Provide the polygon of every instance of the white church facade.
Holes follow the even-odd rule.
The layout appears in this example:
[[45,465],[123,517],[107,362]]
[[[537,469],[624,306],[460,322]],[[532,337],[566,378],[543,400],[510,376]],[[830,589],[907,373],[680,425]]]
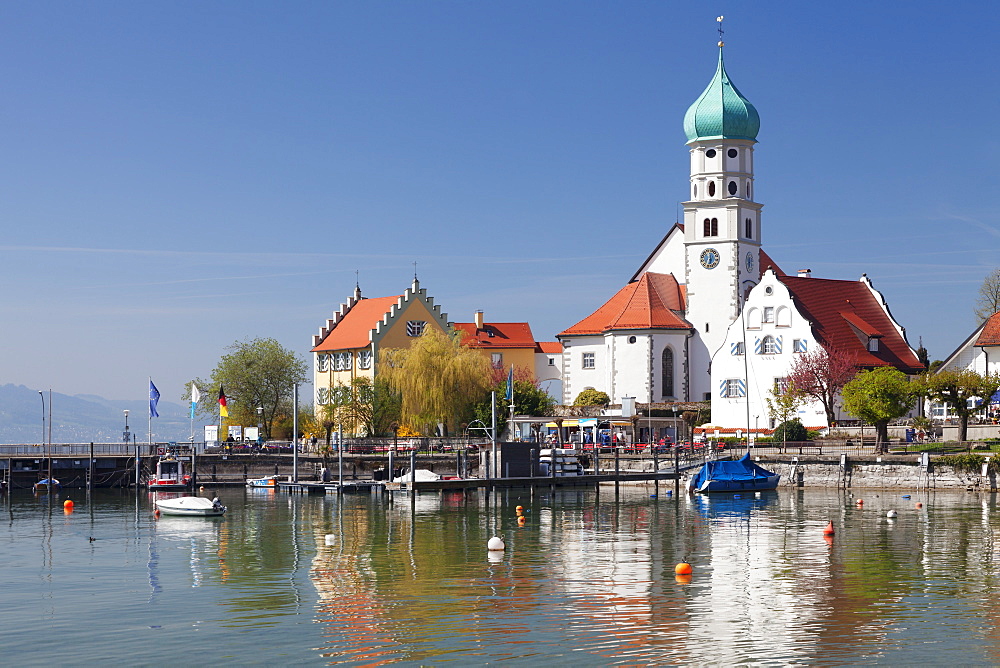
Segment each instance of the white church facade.
[[[731,82],[726,71],[721,41],[717,70],[710,84],[687,112],[683,122],[690,154],[689,200],[684,203],[684,222],[675,224],[623,288],[590,315],[557,335],[562,345],[563,403],[570,404],[584,388],[605,391],[616,404],[624,397],[634,397],[638,403],[712,401],[712,424],[725,427],[768,426],[766,396],[786,378],[795,356],[819,346],[834,347],[855,355],[861,368],[890,365],[912,374],[923,368],[906,340],[905,330],[893,319],[883,298],[865,275],[858,281],[819,279],[804,271],[794,277],[784,274],[763,250],[762,204],[754,200],[754,149],[761,121],[755,108]],[[801,407],[800,417],[807,428],[827,427],[825,412],[817,405]]]

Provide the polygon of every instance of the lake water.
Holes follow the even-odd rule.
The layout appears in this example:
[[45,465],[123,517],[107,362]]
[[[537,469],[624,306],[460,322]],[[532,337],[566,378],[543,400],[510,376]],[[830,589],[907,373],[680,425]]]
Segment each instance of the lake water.
[[[3,654],[6,665],[122,663],[131,665],[368,664],[390,663],[471,665],[507,661],[522,665],[686,664],[1000,664],[1000,523],[993,495],[865,492],[863,509],[839,491],[781,491],[760,496],[673,497],[662,484],[655,499],[651,487],[582,491],[474,493],[379,496],[304,496],[230,488],[214,491],[230,508],[224,519],[153,517],[151,497],[113,491],[65,491],[51,499],[22,491],[3,499],[6,521],[0,537]],[[491,557],[485,547],[493,533],[504,533],[508,549]],[[695,567],[690,578],[674,576],[674,565],[685,559]],[[822,529],[832,519],[838,534],[825,540]],[[525,507],[525,526],[518,526],[515,506]],[[63,512],[66,498],[76,501],[73,513]]]

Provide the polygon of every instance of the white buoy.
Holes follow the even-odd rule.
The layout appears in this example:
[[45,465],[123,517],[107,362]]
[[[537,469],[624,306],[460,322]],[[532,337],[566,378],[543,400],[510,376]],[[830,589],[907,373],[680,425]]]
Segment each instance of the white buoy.
[[330,546],[336,543],[336,534],[325,534],[325,545]]
[[505,550],[505,544],[502,538],[495,536],[488,541],[488,550],[493,551],[501,551]]
[[887,513],[887,518],[896,518],[897,516],[897,511],[893,510],[889,510]]

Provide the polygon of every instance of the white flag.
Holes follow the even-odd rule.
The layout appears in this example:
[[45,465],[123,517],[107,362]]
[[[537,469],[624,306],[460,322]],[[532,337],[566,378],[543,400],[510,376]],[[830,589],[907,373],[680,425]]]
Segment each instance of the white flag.
[[198,403],[200,400],[200,393],[196,385],[192,381],[191,392],[191,401],[194,403]]

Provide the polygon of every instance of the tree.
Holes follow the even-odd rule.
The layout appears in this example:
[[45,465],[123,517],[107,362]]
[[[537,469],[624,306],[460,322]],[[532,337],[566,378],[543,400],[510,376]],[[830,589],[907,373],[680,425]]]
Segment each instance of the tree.
[[[533,378],[533,374],[527,369],[522,370],[515,368],[513,403],[517,414],[535,416],[544,416],[551,415],[556,401],[544,391]],[[495,393],[498,424],[502,425],[509,418],[509,411],[506,407],[506,388],[507,382],[506,377],[502,381],[486,391]],[[491,397],[487,395],[484,399],[475,406],[473,417],[487,425],[491,425],[492,415]]]
[[981,323],[1000,310],[1000,266],[988,274],[984,279],[979,289],[974,311],[977,319]]
[[610,398],[607,393],[590,388],[583,390],[576,398],[573,404],[575,406],[607,406],[610,402]]
[[802,395],[796,392],[793,384],[789,381],[786,386],[782,389],[779,383],[775,383],[766,399],[769,417],[775,420],[779,426],[772,436],[775,441],[779,439],[779,430],[783,448],[788,439],[788,429],[786,425],[796,414],[799,406],[803,400]]
[[[273,338],[255,338],[248,341],[238,341],[225,348],[228,352],[221,357],[208,381],[200,379],[195,381],[205,397],[199,404],[198,413],[207,416],[218,416],[219,405],[213,400],[218,396],[220,387],[224,388],[230,424],[256,425],[259,421],[263,423],[266,437],[270,438],[275,420],[292,415],[293,386],[306,382],[307,364],[294,352],[285,348]],[[190,400],[190,384],[181,399]],[[263,414],[258,414],[257,407],[263,407]]]
[[330,403],[323,405],[321,412],[327,443],[334,428],[342,426],[354,433],[361,433],[370,436],[383,436],[392,434],[392,424],[400,419],[400,394],[391,389],[387,380],[380,376],[374,379],[364,376],[358,376],[351,380],[350,386],[339,385],[330,394]]
[[842,388],[843,407],[851,414],[865,421],[872,423],[876,428],[876,447],[879,452],[887,451],[888,433],[887,428],[889,421],[906,415],[922,392],[916,383],[911,383],[907,375],[892,367],[880,367],[872,370],[861,371]]
[[489,387],[491,372],[489,361],[477,350],[462,345],[460,336],[446,334],[430,327],[408,348],[386,349],[381,351],[377,374],[384,378],[392,390],[400,394],[400,420],[415,426],[442,423],[453,429],[470,415],[472,407]]
[[772,438],[775,440],[781,439],[783,446],[788,442],[802,442],[808,440],[808,431],[798,418],[782,421],[775,430]]
[[948,404],[951,411],[959,417],[959,441],[965,441],[967,437],[967,429],[970,416],[979,411],[984,402],[988,401],[1000,387],[1000,375],[992,374],[982,375],[974,371],[966,369],[961,371],[947,370],[932,374],[928,372],[921,376],[918,385],[923,395],[934,401]]
[[834,410],[835,402],[841,389],[857,372],[855,356],[847,352],[836,348],[828,350],[822,347],[818,347],[808,352],[797,355],[788,375],[790,386],[799,397],[811,399],[821,403],[826,414],[827,424],[832,425],[835,417]]

